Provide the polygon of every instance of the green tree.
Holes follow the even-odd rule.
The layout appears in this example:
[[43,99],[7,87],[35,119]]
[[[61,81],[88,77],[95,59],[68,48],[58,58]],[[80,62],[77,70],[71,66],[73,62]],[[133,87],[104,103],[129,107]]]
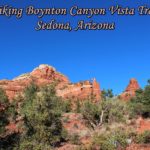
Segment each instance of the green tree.
[[150,85],[148,84],[145,88],[143,94],[143,98],[141,102],[143,106],[143,115],[147,117],[150,117]]
[[89,101],[88,101],[83,104],[82,111],[83,117],[88,121],[88,125],[89,124],[94,128],[98,127],[106,123],[110,124],[114,122],[125,122],[127,118],[127,112],[128,114],[127,108],[125,103],[119,100],[112,100],[106,101],[104,100],[98,104],[93,103]]
[[102,92],[102,99],[106,100],[107,99],[113,98],[114,97],[113,90],[111,89],[106,89],[108,90],[103,89]]
[[127,141],[128,137],[128,133],[127,133],[124,131],[119,129],[117,130],[112,131],[109,133],[105,133],[105,134],[103,133],[99,135],[96,135],[94,136],[92,145],[97,146],[101,147],[100,148],[100,150],[115,150],[119,148],[120,149],[125,149],[127,147],[128,143]]
[[85,101],[83,104],[81,111],[82,115],[83,115],[84,119],[86,119],[88,124],[94,129],[100,124],[100,116],[102,109],[102,108],[100,104],[96,104],[92,103],[89,99],[89,101]]
[[148,81],[148,85],[143,89],[144,90],[140,89],[136,91],[136,96],[134,98],[133,97],[129,103],[129,106],[132,111],[132,116],[141,115],[144,117],[150,117],[150,85]]
[[16,143],[15,138],[17,138],[17,134],[16,133],[12,133],[8,132],[8,129],[7,131],[6,126],[8,126],[10,122],[15,121],[17,113],[16,113],[14,105],[9,103],[8,97],[7,96],[4,90],[0,89],[0,149],[3,150],[9,150],[13,149],[14,144]]
[[7,108],[8,110],[9,103],[8,99],[5,93],[1,88],[0,91],[0,135],[1,135],[5,134],[6,130],[5,128],[7,124],[8,125],[9,122],[8,117],[8,113]]
[[23,132],[21,136],[20,143],[18,147],[19,150],[44,150],[42,149],[49,150],[51,146],[55,146],[65,139],[65,132],[62,125],[61,120],[60,98],[56,96],[55,88],[53,85],[42,87],[44,88],[38,89],[35,85],[31,84],[25,91],[24,96],[24,101],[21,107],[20,113],[23,118],[24,124],[23,129],[22,127]]

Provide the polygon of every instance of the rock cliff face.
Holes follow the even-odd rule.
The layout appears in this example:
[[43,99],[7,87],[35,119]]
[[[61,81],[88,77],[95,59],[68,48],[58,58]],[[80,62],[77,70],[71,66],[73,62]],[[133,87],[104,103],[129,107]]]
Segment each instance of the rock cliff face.
[[96,79],[91,80],[93,81],[87,81],[81,82],[74,84],[70,84],[66,86],[65,85],[62,89],[58,89],[57,92],[58,95],[66,98],[75,98],[79,99],[77,98],[84,100],[86,98],[90,98],[88,97],[93,96],[95,101],[95,102],[101,99],[100,98],[101,93],[99,84],[96,81]]
[[92,94],[95,95],[95,99],[98,100],[100,99],[100,89],[99,85],[94,78],[93,82],[87,81],[86,81],[82,83],[71,84],[67,77],[60,73],[55,70],[56,69],[52,67],[47,65],[40,65],[39,67],[34,69],[31,73],[24,74],[12,80],[1,80],[0,83],[0,88],[3,88],[6,92],[11,102],[16,95],[21,93],[29,84],[33,82],[39,86],[46,85],[51,83],[55,81],[58,83],[56,90],[58,96],[67,97],[75,97],[80,99],[84,99],[88,97],[88,96]]
[[24,74],[12,80],[1,80],[0,83],[0,88],[3,88],[6,92],[10,100],[11,100],[18,94],[24,90],[29,84],[33,82],[39,86],[40,86],[44,85],[49,84],[54,81],[59,81],[59,86],[66,84],[70,83],[69,82],[68,78],[61,74],[57,72],[56,71],[53,67],[46,65],[40,65],[39,67],[35,69],[30,73]]
[[127,101],[131,98],[135,96],[135,92],[139,89],[140,89],[140,87],[137,80],[135,79],[131,79],[129,83],[129,84],[124,92],[120,95],[121,99],[125,100],[126,101]]

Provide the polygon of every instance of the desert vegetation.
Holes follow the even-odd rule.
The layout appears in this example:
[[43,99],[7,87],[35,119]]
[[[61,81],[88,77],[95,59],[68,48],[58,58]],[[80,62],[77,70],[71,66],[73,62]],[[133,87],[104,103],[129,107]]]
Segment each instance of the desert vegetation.
[[[148,81],[148,85],[143,89],[141,89],[136,92],[136,96],[127,102],[120,100],[118,97],[114,95],[112,90],[102,90],[102,98],[99,102],[93,103],[90,98],[94,99],[93,95],[86,100],[82,101],[78,100],[73,104],[71,99],[66,99],[56,96],[55,83],[41,87],[39,87],[32,83],[24,90],[23,94],[19,95],[13,102],[14,103],[9,103],[8,98],[5,92],[0,88],[0,150],[45,150],[58,149],[62,146],[68,143],[70,144],[77,145],[76,149],[91,150],[97,149],[100,150],[111,150],[126,149],[131,143],[144,144],[150,144],[150,131],[146,131],[143,133],[138,133],[135,129],[135,119],[142,116],[144,118],[149,119],[150,115],[150,81]],[[78,132],[68,130],[72,123],[75,122],[73,128],[80,132]],[[10,124],[15,124],[15,130],[8,128]],[[85,143],[81,140],[86,137],[88,139],[88,143]],[[71,123],[69,116],[73,116],[75,118]]]

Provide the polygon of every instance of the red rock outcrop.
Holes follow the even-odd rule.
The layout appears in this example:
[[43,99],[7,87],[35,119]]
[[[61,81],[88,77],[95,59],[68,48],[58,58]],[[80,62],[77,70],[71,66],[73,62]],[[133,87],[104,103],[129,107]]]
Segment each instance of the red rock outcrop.
[[79,149],[79,146],[78,145],[70,144],[66,144],[62,146],[57,149],[58,150],[75,150]]
[[143,133],[145,131],[149,130],[150,132],[150,119],[144,119],[141,117],[139,118],[138,118],[136,122],[137,126],[137,132],[139,133]]
[[54,81],[59,81],[60,84],[58,85],[61,86],[67,84],[69,84],[69,82],[68,78],[61,74],[55,71],[56,70],[52,67],[47,65],[40,65],[38,68],[34,69],[31,73],[25,74],[22,75],[12,80],[1,80],[0,83],[0,88],[4,89],[10,100],[11,100],[18,94],[22,92],[25,88],[26,87],[33,82],[39,86],[40,86],[52,83]]
[[95,98],[94,97],[95,101],[95,102],[100,100],[101,96],[100,96],[101,94],[100,87],[98,83],[97,84],[96,79],[91,80],[93,81],[87,81],[81,82],[74,84],[70,84],[62,88],[57,90],[57,94],[60,96],[67,98],[73,98],[80,99],[84,100],[84,99],[89,97],[93,95]]
[[0,88],[3,88],[11,101],[14,97],[18,94],[22,92],[29,84],[33,82],[39,86],[46,85],[51,83],[55,81],[58,83],[56,91],[58,96],[67,97],[75,97],[80,99],[84,99],[91,95],[91,94],[95,95],[95,99],[98,100],[100,99],[100,89],[99,85],[94,78],[93,82],[88,81],[82,82],[84,83],[71,84],[67,77],[60,73],[55,70],[56,69],[52,67],[47,65],[40,65],[39,67],[35,69],[30,73],[24,74],[12,80],[1,80],[0,83]]
[[150,150],[150,144],[144,144],[146,145],[142,144],[130,144],[132,145],[128,145],[130,146],[125,149],[127,150]]
[[79,138],[80,143],[85,144],[89,144],[89,143],[91,136],[91,130],[87,127],[86,122],[83,118],[82,114],[74,113],[67,113],[63,115],[63,120],[62,118],[63,125],[67,131],[70,136],[78,135],[78,140]]
[[140,89],[140,87],[137,80],[135,79],[131,79],[129,83],[129,84],[126,89],[120,96],[120,98],[126,101],[130,100],[131,98],[135,96],[135,92],[139,89]]

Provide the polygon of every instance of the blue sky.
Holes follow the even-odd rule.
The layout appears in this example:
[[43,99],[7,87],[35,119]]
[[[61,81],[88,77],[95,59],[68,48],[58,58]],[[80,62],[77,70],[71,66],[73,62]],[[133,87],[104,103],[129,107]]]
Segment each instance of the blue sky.
[[[118,15],[111,16],[109,15],[105,16],[93,17],[91,20],[98,22],[106,21],[111,22],[116,22],[116,30],[112,31],[80,31],[76,32],[60,31],[35,31],[34,28],[38,20],[36,16],[27,17],[24,15],[22,19],[17,21],[15,17],[7,18],[0,15],[0,57],[0,79],[11,79],[25,72],[29,72],[40,64],[48,64],[54,66],[59,71],[68,76],[72,82],[76,82],[82,80],[90,79],[94,77],[100,82],[101,88],[112,88],[116,94],[124,90],[130,78],[136,78],[143,88],[150,76],[150,16],[116,16]],[[30,5],[34,5],[36,7],[64,7],[69,8],[74,5],[85,8],[93,7],[94,8],[109,7],[113,5],[119,4],[125,7],[127,6],[134,7],[146,4],[150,5],[149,0],[139,0],[135,2],[130,0],[123,1],[121,0],[116,1],[110,0],[67,0],[22,0],[21,2],[9,0],[0,0],[0,6],[6,4],[15,7],[22,7],[24,8]],[[52,18],[61,21],[63,20],[68,21],[75,25],[78,20],[86,19],[84,16],[72,18],[69,15],[64,17],[51,16],[41,19],[49,22]]]

